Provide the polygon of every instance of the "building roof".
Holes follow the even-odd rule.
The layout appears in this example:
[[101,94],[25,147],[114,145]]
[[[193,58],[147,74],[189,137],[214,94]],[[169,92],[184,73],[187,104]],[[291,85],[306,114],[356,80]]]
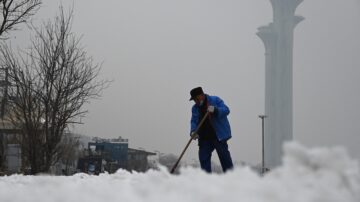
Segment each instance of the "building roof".
[[128,148],[128,153],[131,154],[137,153],[147,155],[157,155],[155,154],[157,153],[149,152],[142,150],[136,149]]

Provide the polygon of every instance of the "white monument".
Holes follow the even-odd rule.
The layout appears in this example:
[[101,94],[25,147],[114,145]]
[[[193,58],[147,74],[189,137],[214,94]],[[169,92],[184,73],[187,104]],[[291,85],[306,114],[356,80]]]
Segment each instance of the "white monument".
[[267,117],[265,120],[265,167],[272,168],[281,164],[282,146],[285,141],[292,140],[293,136],[293,73],[292,69],[293,61],[293,35],[295,26],[305,18],[294,15],[297,7],[304,0],[270,0],[273,8],[273,22],[266,26],[259,27],[257,35],[261,38],[265,46],[265,94],[265,114]]

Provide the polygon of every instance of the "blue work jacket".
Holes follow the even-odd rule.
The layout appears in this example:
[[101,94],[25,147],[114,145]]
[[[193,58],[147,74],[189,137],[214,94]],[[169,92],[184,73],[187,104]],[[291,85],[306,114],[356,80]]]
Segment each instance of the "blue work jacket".
[[[225,104],[222,99],[216,96],[205,95],[207,96],[207,101],[209,106],[212,106],[211,105],[215,107],[217,111],[214,113],[210,115],[210,121],[215,131],[217,139],[220,141],[225,141],[231,138],[231,131],[229,122],[227,117],[230,112],[229,108]],[[196,104],[194,104],[192,108],[191,127],[191,132],[195,131],[200,121],[200,108],[201,107]]]

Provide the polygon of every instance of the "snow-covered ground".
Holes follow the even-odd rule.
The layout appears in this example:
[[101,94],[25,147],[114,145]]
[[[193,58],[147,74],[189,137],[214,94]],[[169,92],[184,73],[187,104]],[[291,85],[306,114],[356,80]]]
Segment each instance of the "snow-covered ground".
[[121,170],[112,175],[104,174],[97,176],[90,176],[83,173],[68,177],[44,176],[26,176],[16,175],[0,178],[0,202],[67,202],[72,201],[76,202],[131,201],[140,201],[169,202],[186,201],[227,202],[232,201],[255,202],[264,202],[268,201],[275,202],[360,202],[360,172],[358,162],[350,158],[343,148],[325,148],[309,149],[295,143],[285,145],[284,165],[272,171],[262,178],[248,168],[237,168],[233,171],[225,174],[207,174],[197,169],[188,168],[181,171],[181,175],[171,175],[166,170],[150,171],[146,173],[130,173]]

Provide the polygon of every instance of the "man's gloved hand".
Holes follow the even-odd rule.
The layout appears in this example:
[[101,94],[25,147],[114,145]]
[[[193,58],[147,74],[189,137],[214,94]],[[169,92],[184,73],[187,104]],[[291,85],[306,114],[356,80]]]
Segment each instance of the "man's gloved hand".
[[207,111],[211,113],[214,113],[215,111],[215,106],[208,106],[208,107]]
[[197,138],[198,140],[199,136],[197,133],[193,132],[191,134],[192,139],[196,140]]

